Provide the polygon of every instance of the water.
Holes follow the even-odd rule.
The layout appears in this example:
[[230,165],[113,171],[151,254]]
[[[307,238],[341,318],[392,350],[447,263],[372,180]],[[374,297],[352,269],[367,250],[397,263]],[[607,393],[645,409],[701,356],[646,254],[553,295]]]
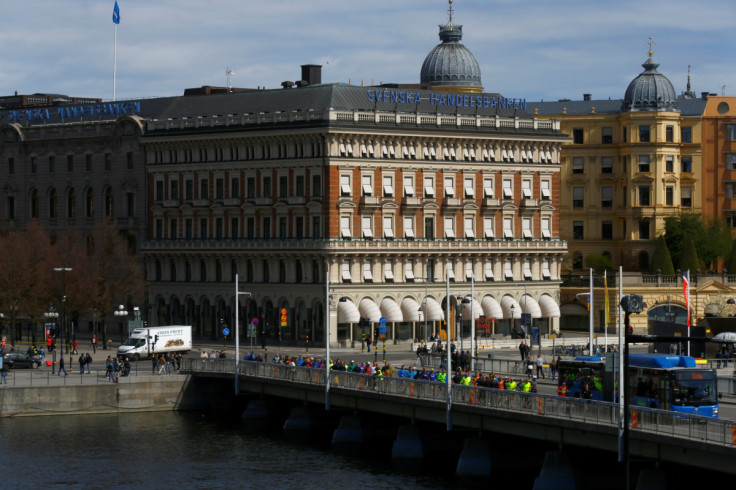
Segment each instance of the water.
[[30,487],[95,489],[100,488],[292,488],[431,488],[455,486],[454,482],[437,477],[397,472],[391,466],[390,459],[342,455],[319,443],[296,443],[284,440],[278,433],[263,435],[249,435],[237,421],[222,421],[222,414],[206,413],[159,412],[103,415],[13,418],[0,419],[0,473],[2,481]]

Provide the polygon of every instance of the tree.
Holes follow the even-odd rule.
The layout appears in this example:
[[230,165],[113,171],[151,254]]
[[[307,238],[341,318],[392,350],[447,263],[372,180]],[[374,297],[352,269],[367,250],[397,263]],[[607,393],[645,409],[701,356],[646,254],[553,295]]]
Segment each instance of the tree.
[[597,273],[601,273],[607,269],[611,269],[612,265],[612,260],[608,255],[598,254],[589,254],[585,259],[585,264],[586,268],[592,268]]
[[686,235],[694,237],[703,235],[702,219],[699,214],[686,213],[682,213],[676,216],[665,219],[665,240],[673,262],[675,264],[680,264],[680,259],[683,249]]
[[704,262],[705,266],[710,267],[717,263],[718,258],[727,256],[731,246],[730,230],[723,220],[714,219],[704,223],[701,214],[683,214],[665,219],[665,238],[673,263],[678,264],[680,263],[684,245],[684,238],[687,234],[691,238],[698,256]]
[[660,234],[655,243],[655,249],[654,254],[650,263],[650,273],[655,273],[659,270],[662,274],[673,275],[675,271],[668,247],[664,236]]
[[699,262],[696,250],[690,235],[686,234],[684,237],[683,249],[677,267],[683,271],[689,270],[693,273],[700,268]]
[[695,241],[699,258],[705,263],[706,268],[711,269],[715,269],[719,258],[725,258],[729,255],[732,244],[731,232],[724,220],[712,219],[706,224],[703,235],[699,241]]
[[731,273],[736,273],[736,238],[732,242],[731,252],[727,262],[726,261],[726,266],[727,270]]

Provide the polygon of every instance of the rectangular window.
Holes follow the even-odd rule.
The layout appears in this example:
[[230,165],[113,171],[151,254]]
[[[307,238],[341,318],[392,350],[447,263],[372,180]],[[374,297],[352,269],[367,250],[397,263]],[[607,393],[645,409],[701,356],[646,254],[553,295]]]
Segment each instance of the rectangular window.
[[223,199],[224,197],[224,180],[223,178],[219,178],[217,179],[216,180],[216,199]]
[[92,171],[92,155],[90,154],[86,154],[85,157],[85,168],[87,172]]
[[111,170],[111,153],[106,153],[104,157],[105,165],[105,170]]
[[411,177],[404,177],[403,181],[404,191],[404,195],[407,197],[413,197],[414,195],[414,191],[413,178]]
[[67,158],[67,172],[73,172],[74,162],[74,156],[72,155],[68,155]]
[[306,193],[305,184],[305,177],[302,175],[297,175],[295,178],[295,191],[294,195],[297,197],[305,197]]
[[455,193],[454,185],[454,181],[453,178],[449,177],[445,177],[444,182],[444,192],[446,197],[454,197]]
[[262,221],[262,237],[265,239],[270,239],[272,230],[271,229],[271,218],[269,217],[265,217]]
[[494,221],[492,217],[484,217],[484,238],[489,239],[491,239],[495,238],[494,225]]
[[231,218],[230,227],[230,235],[231,239],[236,239],[239,237],[239,233],[238,218],[233,217]]
[[601,162],[601,172],[605,174],[609,174],[613,173],[613,157],[602,157]]
[[424,180],[424,187],[425,197],[434,197],[434,181],[432,177],[425,177]]
[[605,208],[612,207],[612,200],[613,188],[610,186],[603,186],[601,189],[601,206]]
[[321,228],[320,223],[321,225],[320,217],[318,216],[313,216],[312,219],[311,231],[313,239],[317,239],[321,238]]
[[736,124],[731,123],[726,125],[726,137],[727,141],[736,141]]
[[350,221],[350,216],[340,216],[340,232],[341,238],[351,238]]
[[688,186],[687,187],[683,186],[680,190],[681,196],[681,207],[692,207],[692,188]]
[[414,278],[414,263],[413,259],[407,259],[406,258],[404,275],[407,282],[413,282]]
[[601,226],[601,239],[604,240],[612,240],[613,238],[613,225],[611,221],[602,221]]
[[273,193],[272,192],[272,180],[270,176],[268,176],[263,178],[262,185],[262,196],[266,198],[268,198],[272,197]]
[[526,218],[526,217],[522,219],[522,235],[524,239],[531,239],[532,237],[532,219],[530,218]]
[[736,153],[726,153],[725,155],[726,167],[727,170],[736,170]]
[[231,198],[235,199],[240,197],[239,194],[239,178],[235,177],[233,177],[230,182],[231,182],[230,198]]
[[454,224],[454,220],[450,217],[446,217],[444,220],[444,228],[445,238],[454,239],[455,237]]
[[584,205],[584,187],[573,187],[573,208],[582,208]]
[[208,179],[204,178],[200,179],[199,199],[209,199],[209,186]]
[[583,128],[573,128],[573,143],[576,144],[583,144],[584,142],[584,132]]
[[346,197],[351,196],[352,192],[350,182],[350,175],[340,175],[340,184],[341,196]]
[[543,218],[541,221],[541,226],[542,238],[546,239],[550,239],[551,237],[551,224],[550,226],[551,221],[550,218]]
[[674,156],[670,155],[666,155],[668,156],[665,156],[665,171],[670,173],[675,171],[674,170]]
[[474,265],[472,260],[468,260],[466,263],[465,271],[466,280],[469,281],[474,277],[474,271],[473,273]]
[[573,221],[573,239],[576,240],[583,240],[584,238],[584,225],[583,221]]
[[314,197],[321,197],[321,176],[319,175],[313,175],[312,178],[312,184],[311,195]]
[[503,179],[503,198],[506,199],[513,199],[513,186],[512,188],[513,183],[512,179]]
[[511,239],[514,237],[513,230],[513,223],[512,218],[503,218],[503,228],[504,238],[507,239]]
[[692,128],[690,127],[681,127],[681,142],[684,143],[692,143]]
[[666,206],[673,206],[674,204],[674,187],[672,186],[666,186],[665,189],[665,198]]
[[513,266],[512,259],[506,259],[504,263],[504,276],[505,280],[512,280],[514,279],[513,270]]
[[673,142],[674,140],[674,126],[670,125],[667,125],[665,129],[666,129],[665,140],[667,142]]
[[191,218],[187,218],[186,220],[185,218],[185,238],[188,239],[192,239],[193,237],[193,221]]
[[199,238],[202,239],[206,239],[208,236],[208,229],[207,220],[206,218],[202,218],[200,219],[199,232]]
[[540,182],[541,192],[541,196],[542,200],[550,200],[551,198],[550,181],[546,180],[541,180]]
[[642,240],[646,240],[650,239],[650,221],[648,220],[640,220],[638,224],[639,224],[639,239]]
[[455,280],[454,263],[452,259],[448,259],[446,265],[445,269],[446,271],[446,278],[450,280],[452,283]]
[[413,218],[409,217],[404,217],[403,221],[404,235],[407,239],[411,239],[415,238],[415,234],[413,226]]
[[155,199],[158,201],[162,201],[164,198],[164,182],[159,180],[160,181],[156,181],[156,195]]
[[542,276],[544,280],[551,280],[550,263],[549,259],[543,259],[542,264]]
[[602,127],[601,130],[602,144],[612,144],[613,142],[613,138],[612,134],[613,132],[613,128],[611,127]]
[[638,188],[639,192],[639,206],[650,206],[650,186],[641,186]]
[[371,176],[367,175],[363,175],[361,178],[362,190],[362,195],[365,196],[372,196],[373,192],[372,185],[372,180]]
[[362,224],[362,234],[363,238],[367,238],[369,239],[373,238],[372,223],[371,217],[364,216],[361,220]]
[[383,179],[383,193],[385,197],[393,197],[394,194],[392,177],[390,176],[384,176]]
[[494,276],[493,270],[494,266],[493,262],[491,259],[487,259],[485,263],[484,269],[485,277],[486,280],[493,280]]
[[178,180],[175,179],[170,181],[170,193],[169,198],[172,200],[177,200],[179,199],[178,186]]
[[494,192],[493,179],[489,178],[484,178],[483,181],[484,198],[493,198],[494,196]]
[[127,152],[126,157],[127,170],[128,169],[133,169],[134,165],[134,153],[132,152]]
[[532,276],[531,259],[525,259],[523,265],[524,280],[531,280]]
[[473,179],[471,178],[465,178],[464,181],[464,192],[465,198],[473,198],[474,196],[474,186]]
[[297,239],[303,239],[305,235],[305,218],[302,216],[297,216],[295,219],[295,230],[294,237]]
[[573,171],[572,169],[573,174],[582,174],[584,171],[584,158],[582,157],[574,157],[573,160]]
[[185,179],[185,200],[193,200],[193,182],[191,179],[187,179],[186,181]]
[[31,157],[31,173],[34,174],[37,172],[37,157]]
[[278,194],[279,198],[287,198],[289,194],[288,176],[279,176],[278,181]]
[[372,270],[372,263],[371,259],[365,259],[365,260],[363,264],[363,278],[364,282],[371,282],[373,281]]
[[470,239],[475,238],[474,227],[474,221],[472,217],[468,217],[464,218],[464,232],[465,238],[469,238]]
[[684,173],[691,173],[692,171],[692,157],[690,156],[682,156],[681,159],[681,172]]
[[48,159],[49,173],[54,173],[55,171],[55,156],[49,156]]
[[394,278],[393,271],[393,263],[391,258],[385,260],[384,267],[384,280],[387,282],[393,282]]
[[648,155],[639,155],[638,160],[638,166],[639,172],[646,173],[650,172],[650,156]]
[[252,199],[256,197],[256,179],[253,177],[248,177],[246,181],[246,193],[247,193],[246,197]]
[[348,259],[344,259],[341,268],[342,282],[345,282],[350,283],[352,280],[351,275],[350,260]]
[[531,199],[532,197],[532,181],[529,179],[526,179],[522,180],[522,195],[524,199]]
[[432,240],[435,238],[434,225],[434,221],[433,217],[425,217],[424,222],[424,238],[428,240]]
[[393,216],[384,216],[383,221],[383,229],[384,237],[390,239],[394,238],[394,220]]
[[639,142],[650,142],[650,126],[648,125],[640,125],[639,128]]

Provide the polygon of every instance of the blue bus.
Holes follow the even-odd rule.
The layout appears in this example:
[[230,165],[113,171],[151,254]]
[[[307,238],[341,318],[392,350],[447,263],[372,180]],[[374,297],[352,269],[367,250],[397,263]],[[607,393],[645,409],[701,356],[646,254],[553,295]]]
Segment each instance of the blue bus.
[[[718,417],[719,408],[717,386],[717,377],[714,369],[698,368],[693,357],[661,354],[629,354],[628,390],[630,405],[674,411],[688,414],[711,417]],[[613,374],[605,372],[605,361],[603,357],[587,356],[578,356],[571,360],[561,360],[558,366],[559,378],[558,385],[565,383],[567,397],[582,397],[583,388],[587,384],[594,400],[617,401],[618,385]]]

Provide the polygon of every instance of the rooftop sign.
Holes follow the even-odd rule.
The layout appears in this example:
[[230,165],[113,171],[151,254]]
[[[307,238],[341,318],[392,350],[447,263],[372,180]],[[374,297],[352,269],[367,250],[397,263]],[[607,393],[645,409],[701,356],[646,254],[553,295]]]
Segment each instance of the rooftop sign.
[[479,95],[444,93],[440,92],[436,93],[430,93],[428,97],[422,98],[418,92],[408,91],[371,89],[367,91],[368,102],[403,103],[419,105],[424,104],[435,106],[483,108],[500,109],[515,109],[526,110],[526,99],[498,97],[483,95]]
[[141,101],[126,101],[124,102],[113,102],[89,105],[49,107],[21,110],[16,110],[8,111],[8,123],[48,121],[53,118],[63,121],[67,119],[86,117],[115,116],[141,113]]

